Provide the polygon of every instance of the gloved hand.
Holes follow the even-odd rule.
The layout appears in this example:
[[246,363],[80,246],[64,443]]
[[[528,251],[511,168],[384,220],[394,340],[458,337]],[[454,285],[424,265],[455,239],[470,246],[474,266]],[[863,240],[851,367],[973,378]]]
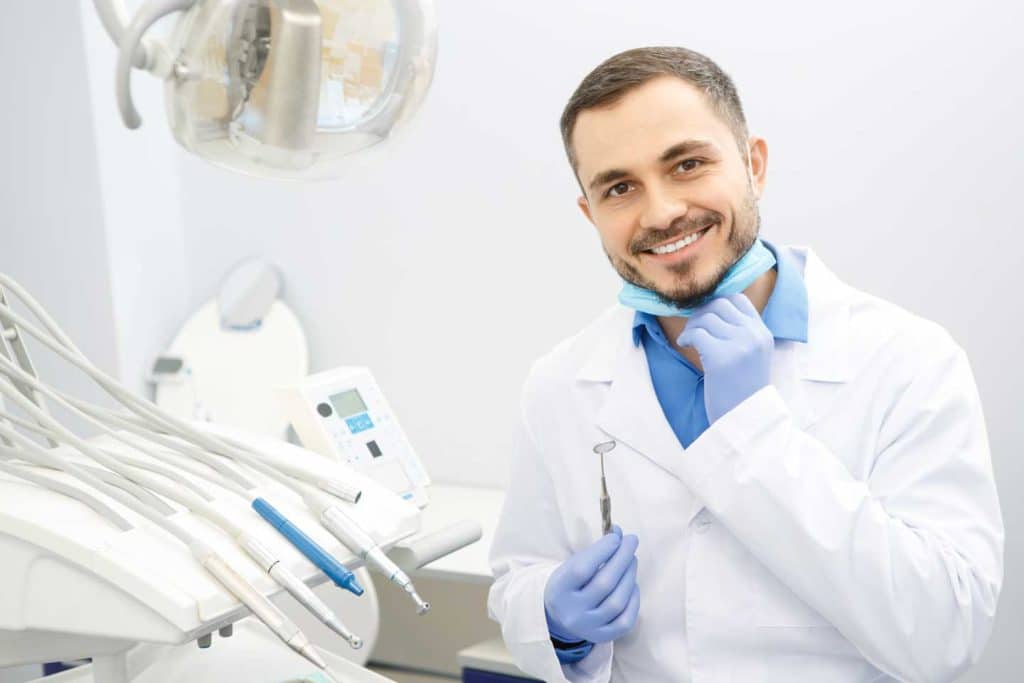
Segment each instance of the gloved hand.
[[638,538],[634,535],[623,536],[621,529],[615,525],[612,532],[570,557],[552,573],[545,588],[544,604],[550,634],[556,639],[569,642],[586,641],[593,643],[607,642],[618,638],[631,630],[636,622],[639,610],[639,589],[636,583]]
[[707,416],[711,424],[759,390],[769,384],[774,338],[756,309],[744,293],[716,298],[698,308],[688,320],[683,332],[675,341],[680,347],[691,346],[698,351],[704,370],[704,397]]

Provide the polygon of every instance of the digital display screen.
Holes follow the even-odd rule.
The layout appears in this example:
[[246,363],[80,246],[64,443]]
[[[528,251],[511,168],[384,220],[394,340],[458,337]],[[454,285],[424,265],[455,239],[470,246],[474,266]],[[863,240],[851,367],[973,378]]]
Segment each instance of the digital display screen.
[[366,412],[367,407],[357,389],[353,389],[328,397],[336,413],[342,418],[348,417],[359,413]]
[[159,356],[155,362],[153,369],[153,374],[173,374],[179,372],[182,368],[184,364],[183,360],[177,357],[163,356]]

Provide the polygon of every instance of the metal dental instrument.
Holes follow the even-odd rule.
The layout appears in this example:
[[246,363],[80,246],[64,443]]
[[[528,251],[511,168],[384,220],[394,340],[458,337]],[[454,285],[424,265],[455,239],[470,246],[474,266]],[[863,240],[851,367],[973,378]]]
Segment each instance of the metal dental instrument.
[[600,505],[602,520],[602,526],[603,534],[611,533],[612,529],[611,510],[611,504],[606,485],[604,462],[604,455],[615,448],[616,442],[613,440],[597,444],[593,447],[593,451],[600,456],[601,466],[601,486]]

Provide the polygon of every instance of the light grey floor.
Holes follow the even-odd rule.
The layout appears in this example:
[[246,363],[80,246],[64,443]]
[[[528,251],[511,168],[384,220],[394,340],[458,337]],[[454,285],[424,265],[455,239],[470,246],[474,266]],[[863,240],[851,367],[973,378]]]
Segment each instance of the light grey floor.
[[376,673],[391,679],[397,683],[449,683],[460,680],[454,677],[432,675],[416,673],[384,667],[376,666],[370,666],[369,668]]
[[[384,667],[371,667],[372,670],[399,683],[449,683],[459,679],[449,677],[429,675],[396,670]],[[4,668],[0,669],[0,683],[22,683],[37,678],[42,675],[41,666],[25,666],[24,667]]]
[[41,667],[37,665],[25,666],[9,668],[0,668],[0,683],[22,683],[39,677],[43,674]]

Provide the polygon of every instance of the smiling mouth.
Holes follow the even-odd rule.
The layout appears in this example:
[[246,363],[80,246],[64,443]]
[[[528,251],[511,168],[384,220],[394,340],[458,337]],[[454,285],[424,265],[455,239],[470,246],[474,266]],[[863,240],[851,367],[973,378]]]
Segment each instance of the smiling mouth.
[[680,238],[677,238],[672,241],[644,250],[643,253],[662,255],[673,253],[682,249],[700,240],[716,223],[714,223],[700,230]]

